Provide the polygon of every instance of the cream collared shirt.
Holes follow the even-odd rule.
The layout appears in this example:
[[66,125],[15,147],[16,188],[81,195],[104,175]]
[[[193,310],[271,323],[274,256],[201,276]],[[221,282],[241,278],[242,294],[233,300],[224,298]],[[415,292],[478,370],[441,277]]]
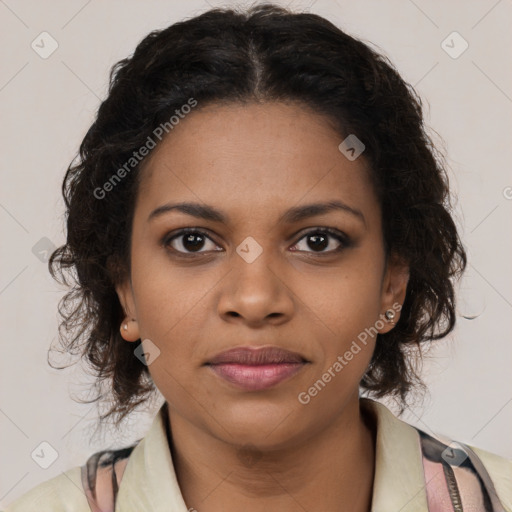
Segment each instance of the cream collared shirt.
[[[427,498],[418,432],[415,428],[397,418],[383,404],[362,397],[361,405],[372,413],[376,421],[377,430],[376,445],[376,462],[371,512],[428,512]],[[130,456],[123,475],[117,498],[116,512],[187,512],[188,508],[183,499],[177,480],[167,439],[164,421],[161,409],[155,418],[146,436],[137,444]],[[75,467],[35,487],[6,508],[4,512],[91,512],[83,490],[80,467]],[[496,492],[507,512],[512,512],[512,461],[477,448],[472,447],[483,463],[493,482]]]

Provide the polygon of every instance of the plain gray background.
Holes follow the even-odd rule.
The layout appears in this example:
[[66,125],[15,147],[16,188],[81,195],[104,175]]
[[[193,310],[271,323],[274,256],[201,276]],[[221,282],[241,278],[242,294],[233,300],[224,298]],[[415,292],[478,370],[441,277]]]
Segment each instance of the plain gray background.
[[[62,178],[106,93],[109,70],[114,63],[131,54],[140,40],[151,31],[203,12],[211,6],[235,5],[231,2],[175,1],[37,1],[0,0],[1,65],[0,72],[1,142],[2,146],[0,204],[1,250],[0,302],[2,342],[0,412],[1,445],[0,506],[6,505],[37,484],[85,461],[86,457],[101,448],[125,446],[144,435],[160,403],[156,401],[148,411],[133,416],[122,433],[109,432],[104,439],[89,440],[95,428],[95,406],[75,404],[70,395],[90,390],[91,379],[76,366],[60,372],[47,366],[47,349],[57,336],[57,303],[65,291],[48,274],[44,250],[63,243],[64,208],[60,193]],[[447,153],[452,187],[458,196],[456,216],[469,257],[468,271],[461,285],[457,328],[449,338],[438,343],[425,360],[424,377],[431,392],[422,405],[407,411],[402,418],[430,433],[438,433],[512,458],[512,344],[510,339],[512,298],[511,274],[512,143],[511,0],[451,1],[401,0],[371,1],[319,0],[276,3],[321,14],[349,33],[377,45],[392,60],[405,79],[415,87],[425,102],[427,122],[443,139]],[[47,469],[41,468],[30,455],[50,444],[59,455]],[[50,50],[53,38],[59,47],[45,59],[39,53]],[[462,318],[479,314],[475,321]],[[434,133],[436,143],[443,143]]]

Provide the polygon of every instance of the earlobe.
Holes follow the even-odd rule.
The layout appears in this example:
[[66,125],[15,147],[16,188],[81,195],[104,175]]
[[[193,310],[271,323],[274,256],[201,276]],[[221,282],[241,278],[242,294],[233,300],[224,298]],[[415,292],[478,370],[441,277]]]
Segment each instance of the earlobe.
[[120,332],[122,337],[125,341],[132,342],[136,341],[140,339],[140,335],[139,331],[138,324],[135,318],[129,319],[124,319],[120,328]]
[[124,340],[131,342],[137,341],[140,337],[139,329],[135,314],[135,305],[133,297],[133,292],[129,282],[125,281],[115,287],[119,300],[125,314],[125,317],[122,322],[120,328],[120,333]]

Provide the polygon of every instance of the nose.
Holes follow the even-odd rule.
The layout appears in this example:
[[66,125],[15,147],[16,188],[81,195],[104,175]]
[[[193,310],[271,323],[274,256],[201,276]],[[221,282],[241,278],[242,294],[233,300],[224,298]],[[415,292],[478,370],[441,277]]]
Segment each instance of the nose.
[[225,321],[244,323],[253,328],[261,327],[267,324],[276,326],[289,321],[293,314],[295,306],[295,302],[291,287],[291,283],[287,282],[287,273],[275,261],[271,261],[270,251],[264,251],[252,262],[247,261],[236,252],[233,256],[233,262],[231,270],[222,282],[218,308],[219,313]]

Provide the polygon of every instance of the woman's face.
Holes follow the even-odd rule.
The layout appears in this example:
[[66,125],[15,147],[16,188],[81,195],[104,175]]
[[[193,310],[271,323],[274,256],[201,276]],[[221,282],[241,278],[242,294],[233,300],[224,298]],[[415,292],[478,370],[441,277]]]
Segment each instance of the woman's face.
[[[123,335],[129,342],[141,338],[149,360],[149,373],[169,404],[170,412],[216,438],[235,444],[252,444],[262,447],[280,447],[303,440],[331,424],[350,404],[358,401],[358,386],[373,354],[376,331],[386,333],[393,325],[383,320],[383,312],[390,309],[403,302],[407,277],[406,270],[385,260],[380,209],[368,175],[364,155],[351,161],[338,148],[343,139],[324,118],[300,106],[278,103],[257,104],[206,107],[183,118],[150,156],[144,169],[134,215],[131,251],[131,281],[116,287],[128,319],[135,318]],[[249,389],[224,379],[206,363],[220,353],[239,346],[274,346],[297,353],[308,362],[294,366],[295,374],[261,389]],[[192,202],[196,206],[180,209],[161,206]],[[308,205],[324,205],[337,202],[341,207],[308,209]],[[184,227],[201,233],[178,234]],[[213,210],[215,215],[200,215]]]

